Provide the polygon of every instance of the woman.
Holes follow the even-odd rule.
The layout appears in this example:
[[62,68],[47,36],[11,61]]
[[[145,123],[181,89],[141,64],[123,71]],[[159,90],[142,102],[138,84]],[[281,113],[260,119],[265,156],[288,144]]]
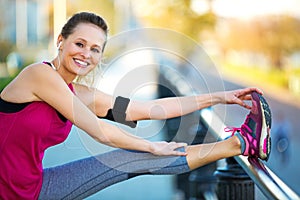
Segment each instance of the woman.
[[[59,53],[51,62],[37,63],[27,67],[1,92],[0,111],[0,199],[82,199],[110,185],[141,174],[174,174],[183,173],[217,160],[242,154],[267,160],[269,153],[268,123],[270,119],[266,114],[269,110],[261,96],[262,92],[255,88],[248,88],[239,90],[215,93],[207,95],[160,99],[145,102],[131,100],[120,97],[114,100],[112,96],[73,82],[78,77],[84,76],[94,69],[100,62],[107,38],[107,25],[102,18],[92,13],[83,12],[75,14],[64,26],[58,38],[57,42]],[[106,118],[130,125],[139,120],[154,119],[165,119],[183,115],[207,107],[220,103],[229,104],[237,104],[246,108],[251,109],[243,100],[252,100],[252,109],[241,129],[235,129],[233,136],[224,141],[208,144],[203,144],[188,146],[184,143],[151,142],[134,136],[98,118]],[[42,161],[45,149],[64,141],[69,134],[72,124],[82,129],[99,142],[120,149],[97,156],[76,161],[60,166],[48,169],[42,169]]]

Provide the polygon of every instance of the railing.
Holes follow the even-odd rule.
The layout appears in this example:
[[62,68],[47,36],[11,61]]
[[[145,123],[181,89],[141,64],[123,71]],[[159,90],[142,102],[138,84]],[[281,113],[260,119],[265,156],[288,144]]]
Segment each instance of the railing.
[[[266,166],[258,159],[248,159],[244,156],[234,156],[235,159],[250,177],[260,189],[265,196],[269,199],[278,199],[282,200],[289,199],[291,200],[300,199],[300,197],[291,189],[278,177]],[[212,110],[208,109],[203,109],[201,112],[201,117],[204,123],[209,127],[209,131],[213,134],[218,138],[223,139],[227,137],[228,133],[222,131],[226,126],[221,120]]]
[[[300,199],[300,197],[291,189],[265,165],[261,161],[257,159],[250,159],[244,156],[235,156],[234,158],[249,176],[258,187],[265,196],[265,197],[269,199],[290,200],[295,200]],[[201,120],[208,128],[210,133],[212,133],[216,138],[221,140],[225,139],[229,134],[223,130],[226,126],[222,121],[212,109],[208,108],[209,109],[203,109],[200,113]],[[171,71],[167,71],[161,70],[161,76],[166,80],[174,87],[179,91],[180,95],[189,95],[193,93],[187,88],[189,87],[184,87],[184,82],[180,76],[175,73],[171,73]]]

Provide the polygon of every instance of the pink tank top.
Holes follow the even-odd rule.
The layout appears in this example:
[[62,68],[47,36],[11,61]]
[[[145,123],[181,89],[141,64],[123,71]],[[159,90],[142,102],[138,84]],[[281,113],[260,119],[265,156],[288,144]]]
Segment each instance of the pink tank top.
[[[70,121],[62,119],[54,108],[44,102],[31,102],[27,106],[18,112],[8,113],[0,112],[0,199],[31,199],[38,199],[42,184],[42,171],[43,173],[42,160],[44,155],[44,151],[49,147],[63,142],[67,137],[71,129],[72,125]],[[74,92],[72,84],[68,87]]]

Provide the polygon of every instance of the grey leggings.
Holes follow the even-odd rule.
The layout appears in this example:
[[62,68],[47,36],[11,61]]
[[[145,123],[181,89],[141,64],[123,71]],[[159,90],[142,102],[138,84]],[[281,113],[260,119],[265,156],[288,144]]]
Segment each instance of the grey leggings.
[[[83,159],[59,166],[45,169],[43,173],[43,183],[39,198],[43,200],[56,199],[83,199],[111,185],[131,178],[139,175],[148,174],[178,174],[187,172],[190,170],[187,164],[186,157],[182,156],[155,156],[149,153],[124,150],[116,150],[96,156]],[[179,151],[185,151],[182,147]]]

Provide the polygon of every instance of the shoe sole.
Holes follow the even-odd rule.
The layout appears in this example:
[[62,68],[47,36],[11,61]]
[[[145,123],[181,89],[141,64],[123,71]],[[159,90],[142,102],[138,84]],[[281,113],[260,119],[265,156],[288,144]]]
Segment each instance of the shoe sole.
[[[263,160],[268,160],[271,149],[271,139],[270,135],[271,125],[272,120],[271,111],[267,102],[262,95],[258,94],[259,93],[254,93],[253,98],[255,101],[259,101],[260,109],[260,110],[262,114],[262,126],[261,133],[259,141],[259,157]],[[257,96],[257,97],[254,96],[258,95]]]

